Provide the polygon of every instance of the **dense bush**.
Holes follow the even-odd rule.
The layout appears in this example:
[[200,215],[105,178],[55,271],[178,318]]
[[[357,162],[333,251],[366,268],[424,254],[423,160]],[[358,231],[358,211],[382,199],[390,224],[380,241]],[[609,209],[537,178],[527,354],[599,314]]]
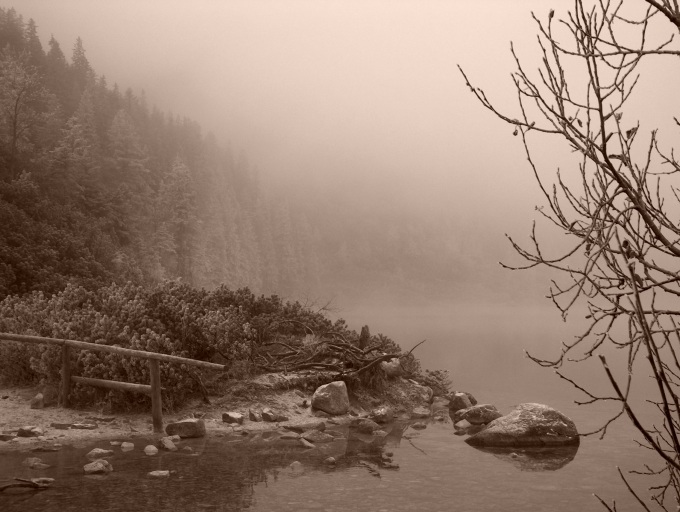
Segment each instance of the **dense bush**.
[[[323,313],[313,311],[297,302],[286,302],[275,296],[256,296],[246,288],[234,291],[221,287],[213,291],[199,290],[173,280],[153,286],[123,285],[113,284],[93,290],[71,284],[52,296],[41,292],[9,296],[0,302],[0,331],[82,341],[174,355],[194,359],[218,362],[225,365],[225,378],[243,378],[254,372],[254,357],[260,347],[276,339],[299,345],[314,334],[320,336],[331,332],[339,334],[349,342],[359,344],[359,334],[348,329],[343,319],[332,323]],[[2,342],[0,346],[0,375],[8,383],[56,384],[60,377],[60,349],[55,346]],[[147,383],[150,378],[148,364],[143,360],[106,353],[87,351],[73,351],[73,375],[126,382]],[[192,366],[161,363],[161,378],[164,388],[164,404],[172,408],[200,389],[199,376]],[[147,396],[106,391],[88,386],[74,386],[73,397],[74,402],[87,403],[108,400],[113,407],[147,403]],[[417,359],[411,355],[402,359],[402,364],[409,376],[435,388],[441,383],[434,374],[422,373]],[[362,376],[360,384],[378,389],[384,384],[384,373],[377,366]],[[383,353],[397,353],[402,351],[395,342],[383,335],[370,336],[370,345],[379,344]]]

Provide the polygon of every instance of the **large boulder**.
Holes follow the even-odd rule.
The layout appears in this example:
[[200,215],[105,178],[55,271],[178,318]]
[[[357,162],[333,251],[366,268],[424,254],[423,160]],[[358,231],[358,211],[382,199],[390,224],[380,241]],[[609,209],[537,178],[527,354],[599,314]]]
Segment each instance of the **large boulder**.
[[518,406],[508,414],[492,421],[485,429],[467,439],[467,443],[473,446],[506,447],[551,446],[578,444],[579,438],[577,430],[573,421],[558,411],[546,405],[533,403],[525,403]]
[[335,381],[317,388],[312,398],[312,407],[332,415],[341,415],[346,414],[349,410],[349,399],[346,384],[342,381]]
[[166,426],[166,432],[169,436],[178,435],[182,438],[191,438],[204,437],[206,434],[205,422],[201,419],[192,418],[170,423]]
[[454,423],[457,423],[463,420],[467,420],[470,424],[475,425],[487,424],[496,419],[501,417],[502,415],[497,409],[496,407],[490,404],[479,404],[455,412],[452,416]]

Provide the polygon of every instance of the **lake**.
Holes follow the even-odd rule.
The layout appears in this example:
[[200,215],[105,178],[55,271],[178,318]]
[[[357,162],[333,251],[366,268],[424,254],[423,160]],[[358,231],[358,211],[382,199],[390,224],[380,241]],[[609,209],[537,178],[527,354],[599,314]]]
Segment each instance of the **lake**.
[[[504,510],[539,511],[604,510],[592,494],[615,501],[619,511],[640,509],[624,487],[615,468],[640,469],[643,463],[655,461],[648,452],[631,442],[636,434],[625,420],[616,424],[603,441],[592,437],[584,438],[578,450],[484,452],[471,447],[454,434],[452,423],[431,421],[425,430],[415,430],[407,424],[393,424],[384,444],[341,428],[345,438],[309,451],[295,442],[278,440],[275,434],[183,440],[179,447],[192,446],[193,452],[160,453],[150,458],[141,451],[149,439],[135,439],[135,449],[124,453],[117,446],[111,461],[115,472],[103,477],[84,477],[85,454],[94,446],[110,448],[106,440],[84,449],[67,448],[55,453],[0,454],[0,482],[14,477],[49,476],[58,479],[52,489],[38,493],[0,495],[0,509],[4,512],[24,511],[63,512],[74,510],[125,511],[151,510],[174,511],[204,510],[227,511],[311,510],[326,511],[491,511]],[[424,338],[429,339],[417,352],[425,367],[450,369],[455,389],[470,391],[482,402],[494,403],[504,413],[520,402],[540,402],[553,406],[573,418],[581,432],[599,427],[613,410],[601,406],[590,410],[573,404],[579,394],[548,371],[537,367],[522,356],[521,346],[534,350],[556,349],[564,324],[549,310],[528,310],[519,304],[484,308],[471,305],[434,308],[397,307],[371,310],[358,304],[356,309],[340,312],[355,330],[368,323],[373,333],[382,331],[407,348]],[[53,467],[43,470],[29,470],[20,464],[27,456],[38,456]],[[168,478],[157,480],[146,475],[157,468],[173,471]],[[399,469],[382,468],[382,457],[390,456]],[[631,478],[641,490],[649,484],[643,477]],[[330,455],[338,459],[334,467],[323,462]],[[289,466],[295,461],[302,463],[297,470]]]

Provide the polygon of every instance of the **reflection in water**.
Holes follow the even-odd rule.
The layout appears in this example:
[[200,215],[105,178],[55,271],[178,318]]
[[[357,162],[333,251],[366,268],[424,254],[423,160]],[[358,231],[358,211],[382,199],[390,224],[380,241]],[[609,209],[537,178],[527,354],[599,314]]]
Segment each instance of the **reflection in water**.
[[497,458],[505,462],[509,462],[518,469],[522,471],[555,471],[563,468],[573,460],[578,450],[578,445],[569,445],[564,447],[508,448],[473,447],[479,451],[492,454]]
[[[186,439],[180,442],[178,452],[161,451],[155,456],[146,456],[142,450],[148,444],[154,444],[155,439],[134,438],[135,450],[126,452],[114,447],[115,454],[109,459],[114,468],[113,473],[103,476],[84,476],[82,468],[87,461],[85,454],[94,447],[111,448],[104,442],[78,449],[66,447],[58,452],[36,454],[52,467],[40,471],[32,470],[20,464],[26,457],[36,455],[28,452],[0,453],[0,482],[9,481],[13,478],[45,476],[57,479],[51,490],[21,495],[0,494],[0,509],[4,512],[38,510],[42,512],[87,510],[114,511],[156,510],[171,511],[200,510],[239,511],[253,507],[257,485],[275,484],[281,477],[291,477],[312,473],[324,473],[358,467],[377,477],[391,459],[383,454],[385,445],[398,446],[402,431],[401,426],[386,427],[387,436],[365,435],[351,431],[346,427],[333,427],[343,435],[332,442],[320,444],[309,450],[295,440],[282,440],[279,432],[266,432],[247,436],[235,435],[223,438]],[[155,470],[170,470],[171,474],[167,479],[152,479],[146,474]],[[302,463],[302,471],[289,467],[295,460]],[[332,456],[338,461],[332,467],[323,461]],[[190,446],[191,451],[181,449]]]

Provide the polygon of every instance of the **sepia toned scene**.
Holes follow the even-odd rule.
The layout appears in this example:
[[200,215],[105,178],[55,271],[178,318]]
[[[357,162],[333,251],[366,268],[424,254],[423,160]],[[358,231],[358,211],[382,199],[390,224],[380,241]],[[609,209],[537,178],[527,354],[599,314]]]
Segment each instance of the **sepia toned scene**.
[[680,131],[680,5],[677,0],[477,0],[222,0],[59,0],[18,0],[0,5],[0,511],[470,511],[680,511],[680,158],[675,147]]

